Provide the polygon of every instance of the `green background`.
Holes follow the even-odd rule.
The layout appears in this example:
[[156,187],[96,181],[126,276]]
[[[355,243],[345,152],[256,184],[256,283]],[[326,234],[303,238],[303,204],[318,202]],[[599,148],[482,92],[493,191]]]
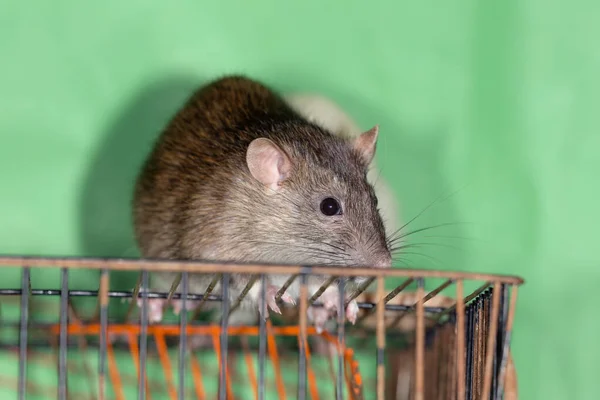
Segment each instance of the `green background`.
[[[403,219],[411,218],[441,194],[459,191],[426,212],[413,223],[415,228],[448,222],[459,223],[433,235],[440,245],[422,249],[428,257],[412,256],[411,263],[439,268],[523,275],[527,282],[520,292],[513,345],[522,399],[594,399],[599,392],[597,297],[593,297],[600,280],[598,248],[600,148],[600,90],[599,3],[534,0],[421,2],[277,1],[227,2],[101,1],[2,1],[0,8],[0,252],[14,254],[135,256],[129,223],[129,193],[133,178],[155,135],[193,88],[207,80],[230,72],[250,74],[285,92],[312,91],[326,95],[342,105],[366,129],[378,122],[381,126],[378,166],[399,197]],[[34,283],[57,277],[36,272]],[[18,275],[10,273],[9,284],[17,284]]]

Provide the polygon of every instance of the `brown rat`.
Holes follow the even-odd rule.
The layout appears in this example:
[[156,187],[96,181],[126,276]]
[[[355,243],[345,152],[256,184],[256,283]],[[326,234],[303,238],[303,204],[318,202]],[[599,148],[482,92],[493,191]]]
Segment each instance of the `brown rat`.
[[[134,221],[136,238],[143,257],[154,258],[322,265],[390,267],[391,257],[373,187],[367,182],[367,170],[374,156],[378,132],[376,127],[351,140],[338,137],[300,116],[278,95],[261,83],[234,75],[214,81],[197,91],[167,126],[143,168],[136,185],[134,199]],[[319,329],[336,309],[340,293],[333,285],[320,297],[326,308],[309,310],[309,315]],[[268,276],[267,297],[269,308],[279,312],[274,296],[288,276]],[[151,275],[151,289],[168,292],[176,274],[156,273]],[[213,277],[205,275],[191,275],[190,292],[203,293]],[[241,274],[230,277],[230,299],[237,297],[250,278]],[[260,285],[255,284],[241,308],[256,307]],[[151,305],[151,321],[160,320],[163,303],[160,299]],[[326,278],[310,277],[308,293],[313,294]],[[298,293],[298,286],[294,283],[282,300],[292,304]],[[346,310],[347,319],[354,321],[358,312],[355,301]]]

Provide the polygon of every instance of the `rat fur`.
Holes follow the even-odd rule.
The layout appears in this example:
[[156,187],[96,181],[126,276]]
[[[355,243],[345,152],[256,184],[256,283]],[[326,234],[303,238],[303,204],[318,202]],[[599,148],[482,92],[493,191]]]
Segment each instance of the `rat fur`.
[[[378,132],[377,126],[353,139],[342,138],[311,122],[292,109],[284,99],[259,82],[240,76],[230,76],[212,82],[198,90],[175,116],[157,142],[141,172],[134,192],[134,225],[137,242],[143,257],[148,258],[349,266],[390,267],[391,257],[373,186],[367,180],[368,167],[374,156]],[[320,298],[326,307],[309,309],[309,316],[318,329],[336,312],[339,294],[333,285]],[[288,276],[270,276],[267,289],[267,303],[272,310],[279,312],[274,296]],[[176,274],[152,273],[151,289],[168,292]],[[203,293],[213,277],[208,275],[191,274],[190,293]],[[250,279],[248,275],[237,274],[230,279],[230,300],[235,299]],[[326,215],[321,211],[323,199],[335,199],[341,208],[340,214]],[[260,284],[255,284],[242,305],[242,309],[256,307]],[[310,277],[308,293],[313,294],[326,277]],[[292,285],[282,300],[292,304],[298,293],[298,285]],[[353,322],[359,310],[353,301],[347,308],[346,317]],[[161,320],[158,310],[151,320]]]

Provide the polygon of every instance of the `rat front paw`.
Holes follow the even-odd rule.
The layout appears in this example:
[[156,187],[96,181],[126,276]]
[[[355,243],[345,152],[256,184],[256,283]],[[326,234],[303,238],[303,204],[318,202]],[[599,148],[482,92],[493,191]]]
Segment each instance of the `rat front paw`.
[[[328,288],[320,297],[317,301],[322,302],[323,306],[319,307],[310,306],[308,310],[308,316],[318,333],[322,332],[327,321],[334,318],[342,313],[343,311],[340,307],[340,296],[338,291],[333,288]],[[356,300],[352,300],[347,306],[345,310],[345,316],[347,320],[353,324],[356,322],[359,310]]]
[[[281,311],[277,303],[276,297],[278,292],[280,288],[271,285],[266,288],[266,300],[267,310],[264,310],[259,306],[259,310],[261,317],[266,318],[268,317],[268,308],[281,315]],[[281,301],[288,304],[295,305],[296,303],[293,297],[287,293],[284,293],[281,297]]]
[[356,322],[359,311],[359,308],[357,303],[356,300],[351,300],[353,301],[349,302],[346,308],[346,319],[354,325]]
[[[148,322],[151,324],[156,323],[161,321],[163,317],[163,311],[166,304],[166,299],[147,299],[148,309]],[[137,302],[138,307],[142,308],[143,304],[143,299],[138,297]]]

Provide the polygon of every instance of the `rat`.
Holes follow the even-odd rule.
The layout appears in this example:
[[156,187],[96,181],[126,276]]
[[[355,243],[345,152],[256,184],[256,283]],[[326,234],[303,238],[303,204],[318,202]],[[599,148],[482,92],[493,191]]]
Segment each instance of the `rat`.
[[[146,160],[135,186],[133,207],[134,231],[142,258],[311,265],[391,267],[391,255],[373,186],[367,180],[368,169],[374,157],[379,130],[376,126],[353,139],[345,139],[308,120],[297,112],[279,95],[262,83],[242,76],[229,76],[213,81],[196,91],[169,123]],[[319,331],[337,313],[340,296],[337,285],[331,285],[320,297],[323,307],[309,307],[308,317]],[[281,313],[274,297],[289,276],[276,275],[267,277],[267,309]],[[249,274],[230,274],[228,301],[234,301],[250,280]],[[156,272],[150,276],[152,290],[168,291],[178,273]],[[214,277],[209,274],[190,274],[189,293],[203,293]],[[240,306],[242,310],[257,309],[261,285],[256,282]],[[150,299],[150,322],[160,322],[166,299]],[[294,304],[299,292],[297,279],[280,299],[285,303]],[[311,275],[307,281],[310,297],[328,277]],[[354,324],[358,312],[356,301],[351,301],[345,309],[345,318]],[[174,301],[173,306],[176,313],[181,310],[180,302]],[[351,283],[360,284],[365,278],[355,278]],[[215,288],[216,294],[221,291],[220,282]],[[265,318],[268,310],[258,310]],[[196,306],[188,300],[186,308]]]

